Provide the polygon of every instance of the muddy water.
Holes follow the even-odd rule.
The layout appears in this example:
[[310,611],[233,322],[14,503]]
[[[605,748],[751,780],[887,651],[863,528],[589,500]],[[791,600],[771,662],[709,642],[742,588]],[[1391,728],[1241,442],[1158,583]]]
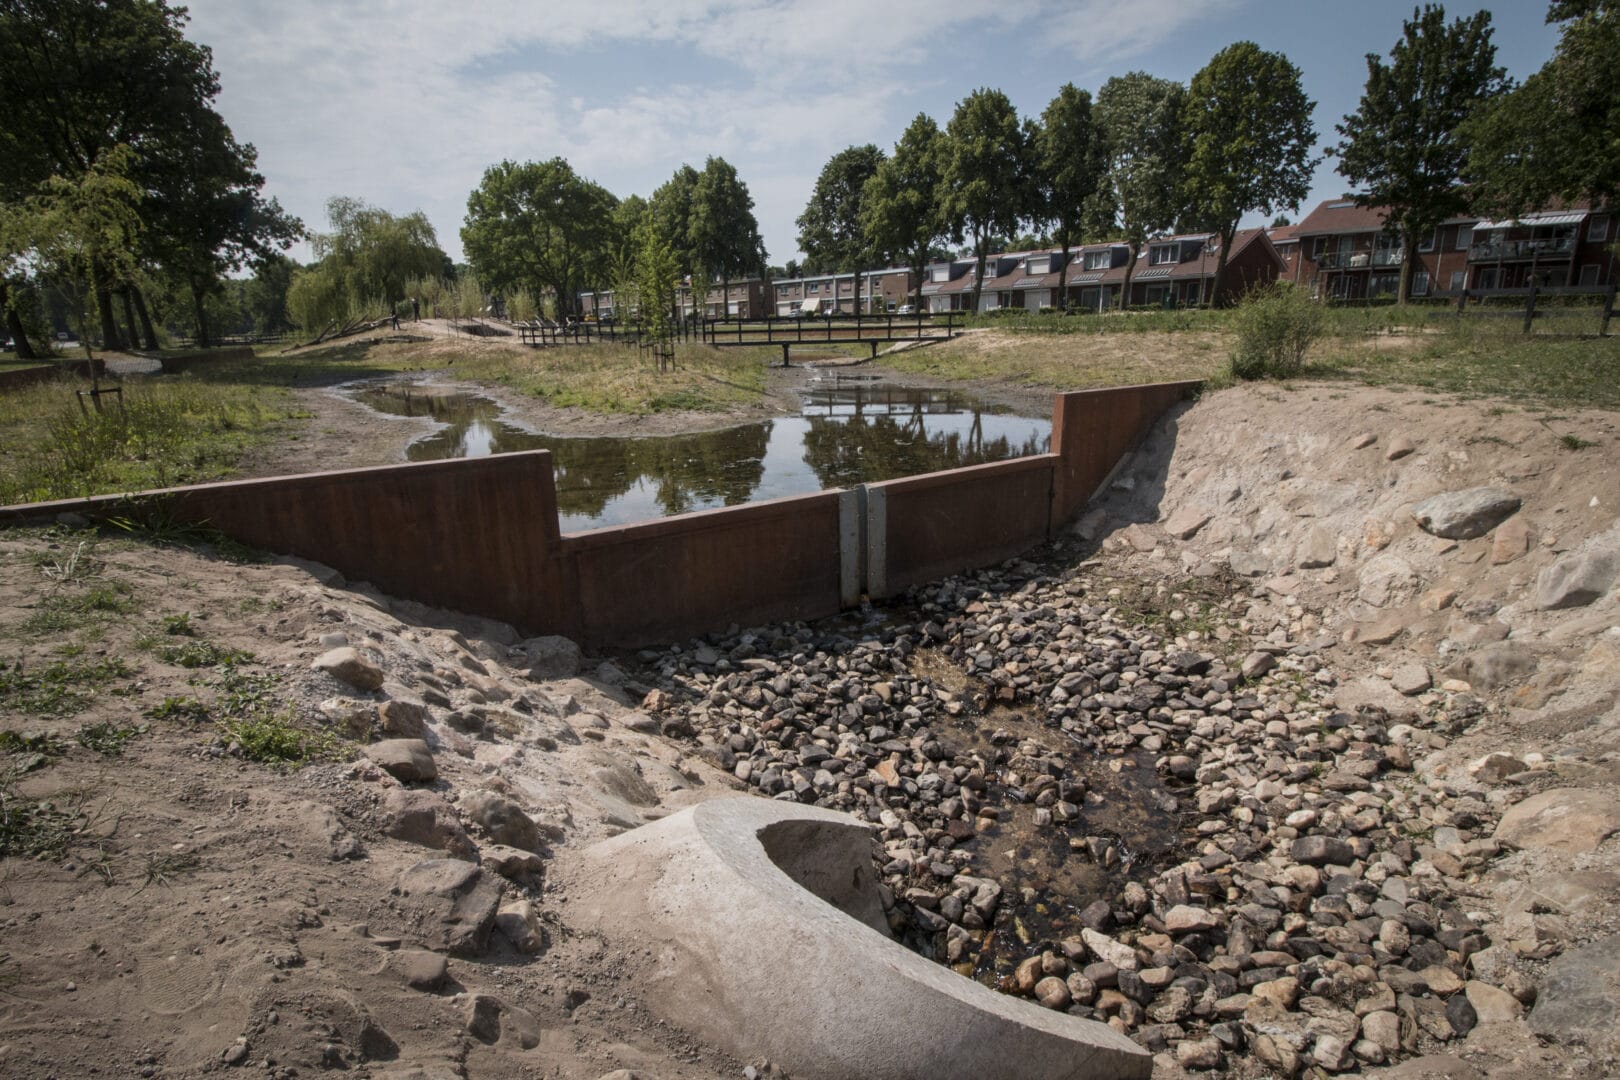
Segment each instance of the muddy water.
[[828,379],[814,385],[805,395],[800,415],[699,434],[626,438],[549,436],[528,431],[503,419],[500,404],[475,393],[443,393],[405,382],[355,389],[353,399],[390,415],[431,417],[443,426],[407,447],[408,459],[420,461],[546,448],[553,456],[562,530],[572,531],[918,474],[1045,452],[1051,439],[1048,419],[1009,415],[963,394],[867,381]]

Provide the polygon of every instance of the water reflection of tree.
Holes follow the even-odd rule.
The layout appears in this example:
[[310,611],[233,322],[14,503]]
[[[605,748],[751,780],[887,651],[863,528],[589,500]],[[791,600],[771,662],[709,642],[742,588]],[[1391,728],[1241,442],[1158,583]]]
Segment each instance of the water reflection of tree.
[[644,480],[654,488],[656,500],[665,515],[682,513],[706,504],[734,505],[748,501],[762,481],[771,425],[767,423],[692,435],[669,437],[556,439],[547,441],[552,452],[560,509],[567,514],[600,517],[611,500],[627,493]]
[[1005,435],[986,439],[981,414],[975,410],[965,430],[956,416],[945,421],[955,429],[928,432],[929,415],[920,409],[899,415],[859,415],[840,421],[811,417],[805,437],[804,462],[815,472],[823,487],[847,487],[863,483],[985,463],[1044,452],[1042,437],[1034,434],[1018,445]]

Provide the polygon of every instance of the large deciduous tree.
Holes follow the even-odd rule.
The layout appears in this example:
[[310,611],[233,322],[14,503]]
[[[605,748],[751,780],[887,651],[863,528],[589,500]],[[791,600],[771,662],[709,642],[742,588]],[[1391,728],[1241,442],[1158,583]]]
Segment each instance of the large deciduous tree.
[[1385,230],[1401,239],[1403,252],[1398,299],[1403,305],[1409,299],[1419,243],[1449,217],[1467,211],[1470,197],[1459,181],[1466,163],[1466,148],[1457,131],[1474,109],[1504,89],[1504,71],[1496,66],[1490,14],[1487,10],[1447,22],[1442,5],[1427,5],[1404,24],[1403,36],[1392,48],[1388,64],[1376,53],[1366,56],[1368,78],[1357,110],[1335,128],[1345,140],[1330,151],[1340,156],[1339,172],[1362,191],[1354,197],[1361,206],[1386,207]]
[[1105,175],[1107,164],[1106,148],[1093,114],[1091,94],[1066,83],[1043,112],[1034,145],[1035,208],[1031,216],[1054,229],[1054,238],[1060,248],[1058,303],[1060,310],[1067,308],[1067,270],[1072,248],[1084,240],[1090,212]]
[[905,258],[913,280],[913,304],[921,311],[922,279],[932,246],[943,230],[938,202],[943,151],[943,136],[934,120],[920,112],[903,134],[893,151],[867,182],[862,200],[861,223],[864,245],[882,258]]
[[1183,196],[1196,219],[1209,222],[1221,237],[1216,272],[1217,294],[1240,218],[1250,210],[1270,215],[1281,208],[1296,208],[1308,193],[1314,161],[1310,151],[1317,139],[1311,120],[1312,103],[1303,90],[1299,70],[1282,54],[1263,50],[1251,42],[1237,42],[1220,51],[1191,80],[1184,109],[1184,129],[1189,142]]
[[1554,56],[1520,86],[1486,103],[1463,124],[1462,137],[1469,147],[1467,174],[1478,206],[1509,216],[1545,206],[1551,199],[1590,200],[1594,208],[1620,200],[1620,72],[1620,4],[1612,0],[1556,0],[1548,6],[1547,22],[1563,24]]
[[485,284],[499,290],[529,288],[537,295],[548,288],[555,291],[560,313],[574,312],[579,288],[603,266],[604,253],[610,249],[616,200],[604,187],[577,175],[565,159],[558,157],[545,162],[513,163],[508,160],[488,169],[468,200],[468,213],[461,234],[467,257]]
[[649,212],[656,222],[661,235],[668,246],[680,273],[694,282],[694,288],[700,275],[690,238],[693,199],[700,173],[688,164],[683,164],[674,173],[669,180],[655,190],[649,202]]
[[971,236],[976,264],[971,304],[974,311],[979,309],[986,259],[990,242],[996,234],[1013,234],[1029,210],[1031,127],[1021,123],[1009,98],[1000,90],[981,88],[959,102],[945,133],[939,200],[942,220],[953,242],[960,243]]
[[763,274],[766,254],[753,210],[754,203],[745,184],[731,165],[722,158],[709,157],[693,188],[688,233],[693,259],[705,280],[693,280],[693,304],[699,311],[705,301],[709,282],[718,277],[723,287],[722,318],[729,315],[729,287],[731,279],[753,273]]
[[867,183],[885,161],[885,155],[876,145],[850,146],[830,158],[819,175],[806,208],[797,220],[799,246],[805,254],[805,266],[810,273],[849,272],[861,270],[873,253],[860,226],[861,210]]
[[1179,183],[1185,166],[1187,144],[1181,135],[1186,89],[1179,83],[1138,71],[1110,78],[1099,91],[1093,116],[1102,134],[1107,164],[1105,187],[1118,214],[1120,230],[1131,249],[1118,307],[1128,305],[1132,279],[1141,249],[1150,235],[1171,228],[1185,208]]

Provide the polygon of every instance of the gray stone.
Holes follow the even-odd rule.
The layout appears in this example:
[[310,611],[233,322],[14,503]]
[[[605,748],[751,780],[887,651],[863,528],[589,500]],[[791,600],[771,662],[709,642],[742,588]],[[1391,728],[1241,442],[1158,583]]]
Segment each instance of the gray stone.
[[401,908],[423,948],[474,957],[485,951],[501,899],[501,887],[475,864],[455,859],[432,859],[416,863],[401,873],[396,886],[402,899]]
[[1525,762],[1509,754],[1497,751],[1490,753],[1468,765],[1469,774],[1483,783],[1499,783],[1509,776],[1525,771],[1528,767]]
[[1241,663],[1241,672],[1245,678],[1252,679],[1260,677],[1273,669],[1276,664],[1275,656],[1268,652],[1256,651],[1248,654]]
[[422,704],[400,700],[391,700],[380,703],[375,707],[379,726],[384,733],[401,738],[419,739],[425,734],[428,711]]
[[1308,835],[1294,840],[1291,846],[1290,853],[1294,861],[1314,866],[1320,866],[1328,864],[1347,865],[1354,861],[1354,851],[1347,842],[1339,838],[1317,835]]
[[1432,678],[1426,667],[1422,663],[1408,662],[1395,668],[1391,680],[1392,687],[1404,696],[1410,697],[1424,692],[1432,687]]
[[1477,1016],[1478,1022],[1484,1024],[1514,1021],[1522,1017],[1523,1009],[1519,1001],[1506,991],[1477,980],[1472,980],[1465,985],[1465,993]]
[[1372,607],[1382,607],[1410,599],[1422,585],[1421,578],[1409,563],[1397,555],[1382,553],[1367,560],[1358,574],[1358,597]]
[[538,850],[541,842],[538,826],[516,803],[496,793],[485,791],[476,791],[463,798],[461,806],[468,818],[482,828],[495,843],[529,851]]
[[1325,568],[1333,565],[1337,557],[1337,545],[1335,533],[1323,526],[1318,525],[1311,528],[1300,546],[1297,558],[1297,565],[1303,569]]
[[579,646],[568,638],[556,635],[547,635],[528,639],[521,646],[529,660],[528,677],[535,680],[547,680],[572,678],[580,672],[582,660],[582,652]]
[[1206,510],[1197,507],[1183,506],[1174,512],[1163,524],[1164,531],[1174,538],[1181,540],[1192,539],[1211,519],[1211,514]]
[[1384,458],[1388,461],[1395,461],[1410,455],[1415,451],[1416,445],[1410,438],[1403,436],[1397,436],[1390,441]]
[[1620,574],[1620,544],[1610,541],[1565,556],[1541,571],[1536,580],[1536,603],[1538,608],[1545,610],[1561,609],[1587,605],[1602,597],[1615,583]]
[[1620,801],[1592,789],[1560,788],[1536,794],[1511,807],[1501,818],[1494,833],[1495,838],[1516,848],[1557,850],[1571,855],[1594,851],[1608,835],[1620,830]]
[[522,881],[535,878],[544,872],[544,860],[534,852],[500,844],[490,844],[482,848],[479,853],[482,865],[511,880]]
[[459,857],[472,857],[474,848],[453,808],[443,797],[433,791],[395,788],[385,794],[381,807],[382,831],[392,838],[448,852]]
[[437,779],[437,771],[432,752],[425,741],[418,739],[392,739],[361,747],[361,753],[380,767],[403,782],[425,782]]
[[313,669],[325,672],[355,688],[364,691],[375,691],[383,685],[384,674],[380,668],[351,647],[340,647],[322,654],[312,664]]
[[1194,933],[1207,931],[1220,925],[1220,920],[1216,915],[1206,909],[1189,905],[1175,905],[1167,912],[1164,918],[1166,928],[1170,934]]
[[1538,662],[1535,654],[1518,642],[1500,641],[1477,650],[1461,658],[1446,670],[1447,677],[1465,680],[1478,692],[1498,689],[1518,682],[1535,672]]
[[439,953],[419,949],[404,949],[396,955],[395,961],[404,980],[409,987],[426,992],[436,992],[441,988],[447,975],[447,959]]
[[1217,1039],[1212,1037],[1196,1040],[1184,1040],[1176,1046],[1176,1059],[1182,1068],[1193,1070],[1211,1070],[1219,1067],[1222,1061],[1222,1047]]
[[1471,539],[1483,536],[1518,510],[1522,501],[1510,493],[1494,487],[1480,487],[1437,495],[1419,503],[1412,509],[1412,516],[1420,527],[1431,534],[1448,539]]
[[1620,1050],[1620,959],[1620,934],[1592,943],[1562,955],[1549,966],[1529,1019],[1529,1026],[1534,1033],[1560,1043],[1579,1042],[1599,1052],[1612,1054]]

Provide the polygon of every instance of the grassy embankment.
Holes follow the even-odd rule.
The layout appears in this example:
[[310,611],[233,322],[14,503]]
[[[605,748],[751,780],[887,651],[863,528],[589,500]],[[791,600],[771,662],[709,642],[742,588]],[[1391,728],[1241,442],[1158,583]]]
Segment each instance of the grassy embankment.
[[[1596,338],[1599,321],[1594,308],[1554,308],[1536,320],[1535,333],[1523,335],[1518,317],[1468,316],[1460,320],[1429,307],[1328,309],[1324,337],[1312,348],[1304,377],[1410,387],[1475,396],[1503,397],[1532,405],[1620,409],[1620,336]],[[1005,381],[1033,387],[1067,390],[1193,378],[1223,382],[1233,342],[1230,312],[1181,311],[1059,318],[1050,316],[980,320],[987,333],[969,334],[950,343],[888,356],[884,362],[896,370],[935,378],[965,381]]]

